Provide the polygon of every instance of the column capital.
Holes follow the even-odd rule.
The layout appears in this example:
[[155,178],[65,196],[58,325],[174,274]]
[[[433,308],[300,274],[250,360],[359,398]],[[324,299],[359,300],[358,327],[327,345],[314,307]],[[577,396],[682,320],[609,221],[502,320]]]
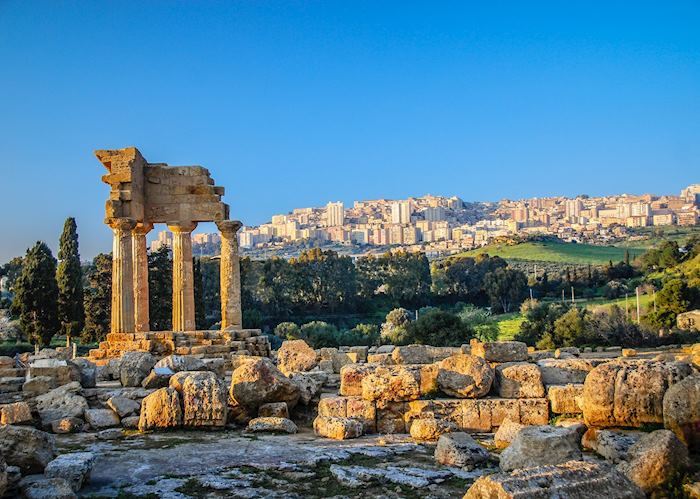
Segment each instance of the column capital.
[[107,221],[107,223],[112,229],[130,231],[136,227],[137,223],[134,219],[130,218],[112,218]]
[[188,233],[193,231],[197,226],[197,222],[173,222],[166,224],[169,230],[174,233]]
[[139,235],[145,235],[153,229],[153,225],[154,224],[150,223],[138,222],[133,230],[134,234]]
[[235,220],[224,220],[222,221],[217,221],[216,224],[220,232],[226,236],[233,236],[243,225],[241,221]]

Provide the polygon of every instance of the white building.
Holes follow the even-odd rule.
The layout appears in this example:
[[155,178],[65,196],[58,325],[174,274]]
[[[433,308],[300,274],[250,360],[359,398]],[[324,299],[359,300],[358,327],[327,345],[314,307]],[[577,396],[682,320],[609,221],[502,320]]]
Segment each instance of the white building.
[[344,224],[344,216],[345,212],[344,210],[344,206],[342,202],[329,202],[326,207],[326,225],[330,227],[341,226]]

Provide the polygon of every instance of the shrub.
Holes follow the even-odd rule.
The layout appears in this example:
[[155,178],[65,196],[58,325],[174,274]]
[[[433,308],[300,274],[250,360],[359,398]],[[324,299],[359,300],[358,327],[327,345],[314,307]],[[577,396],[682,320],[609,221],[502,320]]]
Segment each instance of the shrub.
[[487,310],[470,305],[467,305],[462,308],[458,315],[462,322],[473,331],[475,337],[483,342],[488,341],[495,341],[498,337],[500,329]]
[[301,337],[314,348],[331,347],[340,347],[338,330],[334,325],[321,321],[313,321],[300,326]]
[[274,332],[275,336],[284,340],[292,340],[300,338],[301,334],[301,329],[296,323],[292,322],[282,322],[275,327]]
[[418,319],[407,326],[407,338],[409,343],[413,343],[438,346],[459,346],[468,342],[474,335],[474,331],[461,320],[457,315],[436,309],[428,312],[418,317]]
[[411,313],[407,310],[403,308],[397,308],[390,311],[387,315],[385,321],[381,326],[381,341],[384,343],[394,344],[396,345],[407,344],[408,340],[407,335],[408,335],[407,328],[411,321]]

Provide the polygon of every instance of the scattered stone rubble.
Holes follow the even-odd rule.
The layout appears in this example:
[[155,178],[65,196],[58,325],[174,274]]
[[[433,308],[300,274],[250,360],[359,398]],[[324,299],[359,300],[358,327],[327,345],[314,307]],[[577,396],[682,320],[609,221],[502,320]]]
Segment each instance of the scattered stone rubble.
[[[466,479],[467,497],[589,497],[592,492],[618,497],[639,497],[662,490],[672,480],[693,469],[690,462],[698,448],[700,429],[700,368],[683,352],[662,354],[637,351],[634,357],[620,357],[621,351],[579,353],[578,349],[561,349],[555,352],[534,352],[518,342],[473,343],[456,349],[415,345],[312,350],[303,340],[284,342],[279,352],[256,355],[234,351],[190,355],[153,349],[125,352],[120,358],[102,362],[70,358],[70,351],[46,349],[23,358],[24,367],[17,367],[13,358],[0,358],[0,418],[0,489],[33,498],[52,493],[57,497],[72,497],[90,482],[91,472],[102,466],[99,452],[57,452],[56,440],[92,434],[95,442],[125,442],[129,431],[168,432],[163,435],[196,429],[225,433],[235,428],[248,435],[278,434],[279,440],[312,433],[313,442],[355,440],[359,443],[376,435],[410,438],[434,462],[432,470],[395,465],[332,464],[327,472],[333,481],[348,490],[363,487],[431,488],[433,494],[445,480]],[[667,429],[645,433],[649,424]],[[543,484],[538,496],[534,491],[537,483]]]

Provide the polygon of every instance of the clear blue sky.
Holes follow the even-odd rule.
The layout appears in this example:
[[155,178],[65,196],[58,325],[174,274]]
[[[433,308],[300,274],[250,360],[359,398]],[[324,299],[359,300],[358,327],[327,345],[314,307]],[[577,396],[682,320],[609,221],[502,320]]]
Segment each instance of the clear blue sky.
[[91,153],[95,149],[137,145],[149,161],[205,165],[226,189],[232,216],[254,225],[295,207],[318,206],[330,201],[431,194],[458,195],[469,201],[564,194],[675,193],[700,177],[700,2],[397,2],[357,1],[233,2],[0,0],[0,263],[20,253],[39,238],[55,247],[65,216],[77,217],[83,258],[111,249],[111,232],[101,223],[108,187],[100,182],[102,167]]

